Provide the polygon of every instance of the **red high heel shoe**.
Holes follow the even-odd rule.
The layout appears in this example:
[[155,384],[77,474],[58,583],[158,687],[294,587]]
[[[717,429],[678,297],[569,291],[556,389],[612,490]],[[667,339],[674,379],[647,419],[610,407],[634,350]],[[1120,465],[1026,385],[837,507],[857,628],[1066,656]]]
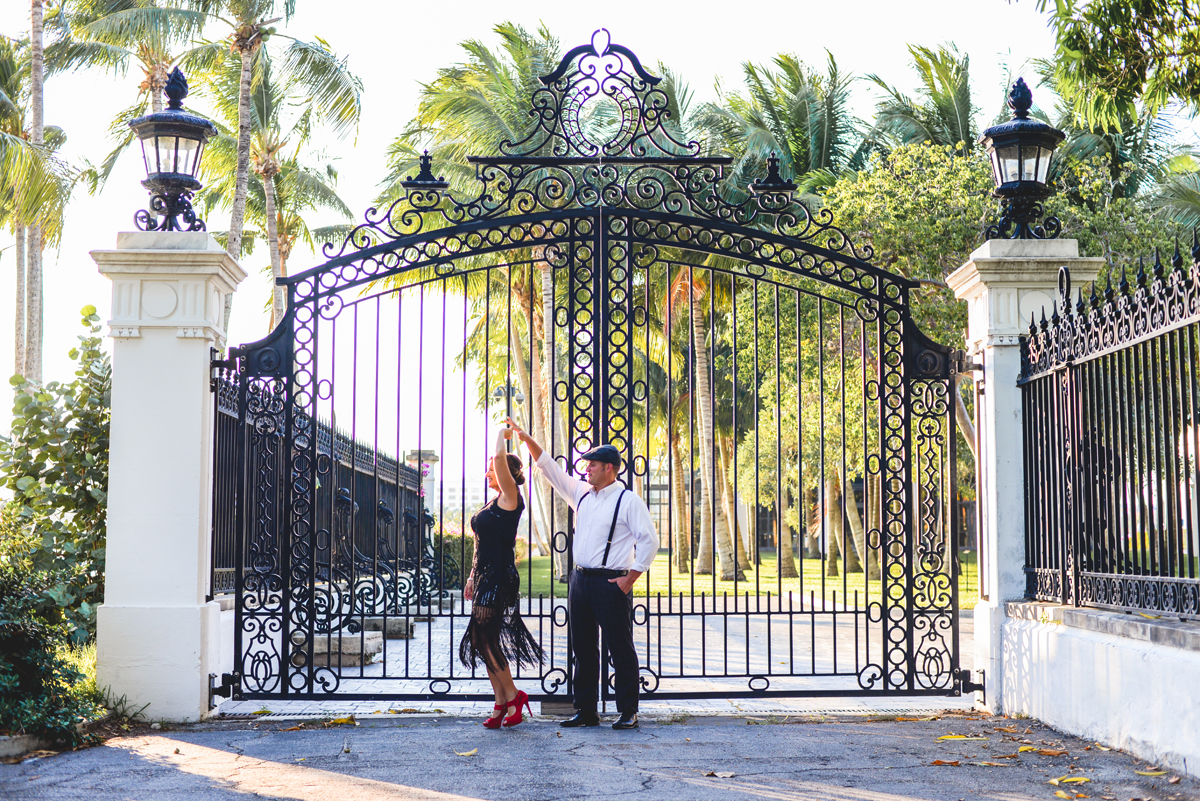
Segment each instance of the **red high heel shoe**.
[[528,695],[523,691],[518,691],[517,695],[507,706],[516,706],[516,710],[514,714],[504,718],[503,723],[504,727],[512,727],[518,725],[523,721],[522,708],[529,711],[530,716],[532,716],[532,710],[529,703]]
[[498,729],[502,726],[503,711],[506,707],[506,705],[498,704],[494,704],[494,711],[500,711],[502,714],[489,717],[483,721],[483,726],[488,729]]

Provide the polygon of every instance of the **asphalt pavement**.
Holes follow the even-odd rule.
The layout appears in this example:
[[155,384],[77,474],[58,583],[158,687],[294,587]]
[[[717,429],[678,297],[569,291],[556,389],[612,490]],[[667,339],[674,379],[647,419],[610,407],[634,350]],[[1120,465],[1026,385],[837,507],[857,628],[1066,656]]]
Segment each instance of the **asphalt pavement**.
[[97,801],[200,801],[255,798],[330,801],[513,799],[781,799],[803,801],[874,801],[1089,798],[1110,801],[1200,799],[1200,782],[1092,743],[1058,733],[1036,721],[993,717],[956,710],[914,718],[897,715],[733,715],[693,717],[683,714],[645,718],[639,731],[617,732],[608,727],[563,730],[554,718],[536,717],[511,730],[485,731],[477,715],[395,714],[344,722],[325,720],[234,720],[184,726],[110,728],[102,745],[67,753],[35,755],[17,764],[0,765],[0,798],[27,801],[62,799]]

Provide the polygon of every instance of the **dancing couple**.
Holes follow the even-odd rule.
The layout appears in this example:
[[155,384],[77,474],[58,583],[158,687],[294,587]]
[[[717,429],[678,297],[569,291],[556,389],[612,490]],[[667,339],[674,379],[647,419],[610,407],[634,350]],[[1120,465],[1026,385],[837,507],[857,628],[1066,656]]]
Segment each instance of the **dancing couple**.
[[511,727],[522,722],[522,708],[531,711],[526,693],[515,688],[509,663],[533,665],[543,661],[545,655],[522,621],[519,612],[519,576],[515,567],[514,548],[518,525],[524,506],[518,488],[524,481],[521,459],[506,452],[506,441],[515,435],[526,445],[533,460],[555,490],[575,512],[573,559],[575,566],[568,578],[569,633],[575,658],[574,691],[575,715],[559,725],[570,728],[599,726],[598,705],[600,666],[599,631],[605,634],[614,670],[618,717],[613,729],[638,729],[638,660],[632,636],[632,587],[657,555],[658,539],[646,504],[618,480],[622,458],[612,445],[602,445],[584,454],[585,480],[574,479],[509,417],[506,428],[498,432],[486,478],[496,497],[471,519],[476,541],[474,563],[463,595],[473,603],[471,620],[460,645],[460,658],[469,668],[484,663],[495,694],[494,714],[483,722],[486,728]]

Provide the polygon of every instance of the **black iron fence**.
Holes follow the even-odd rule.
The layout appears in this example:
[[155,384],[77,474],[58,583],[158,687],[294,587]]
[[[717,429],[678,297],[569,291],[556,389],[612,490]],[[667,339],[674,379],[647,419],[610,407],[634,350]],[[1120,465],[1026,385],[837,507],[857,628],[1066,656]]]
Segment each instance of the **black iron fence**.
[[[452,556],[435,557],[430,532],[432,523],[421,495],[421,472],[324,421],[317,421],[317,454],[329,460],[332,491],[318,494],[317,512],[334,523],[328,537],[317,543],[316,569],[320,579],[327,582],[333,574],[367,566],[378,572],[396,574],[398,584],[407,589],[394,594],[398,605],[416,602],[422,586],[432,584],[427,576],[420,580],[402,575],[408,572],[427,574],[442,573],[452,587],[461,581],[459,566]],[[213,380],[215,411],[210,597],[235,592],[239,549],[244,569],[253,569],[253,551],[239,541],[237,519],[239,477],[246,467],[239,465],[239,442],[246,451],[246,463],[263,466],[276,477],[283,473],[285,450],[282,434],[261,438],[247,438],[247,426],[255,423],[254,413],[239,415],[236,376],[223,370]],[[418,600],[428,604],[428,596]]]
[[1073,308],[1069,272],[1060,271],[1058,303],[1050,320],[1041,319],[1022,340],[1021,388],[1024,418],[1027,598],[1071,604],[1185,616],[1200,615],[1200,515],[1198,511],[1197,463],[1200,447],[1200,247],[1194,236],[1190,268],[1177,249],[1168,266],[1156,256],[1151,270],[1140,265],[1131,284],[1124,274],[1117,286],[1093,287],[1087,299],[1081,291]]

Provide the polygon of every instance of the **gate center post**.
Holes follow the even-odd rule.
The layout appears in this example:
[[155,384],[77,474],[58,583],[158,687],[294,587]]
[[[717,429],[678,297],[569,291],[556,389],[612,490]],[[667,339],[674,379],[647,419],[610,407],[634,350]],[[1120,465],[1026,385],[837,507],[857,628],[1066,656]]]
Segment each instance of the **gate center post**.
[[210,387],[210,348],[225,345],[223,318],[225,299],[247,275],[210,234],[202,232],[134,232],[118,234],[117,249],[91,252],[100,272],[112,280],[110,335],[113,340],[109,485],[108,490],[105,598],[97,613],[97,682],[118,697],[125,696],[133,708],[148,705],[143,715],[153,720],[196,721],[208,714],[209,673],[220,673],[220,606],[208,600],[212,525],[214,405]]
[[976,410],[980,599],[974,609],[974,670],[984,672],[986,689],[976,702],[996,715],[1004,712],[1004,683],[1021,667],[1001,651],[1001,631],[1005,621],[1005,603],[1025,597],[1025,485],[1021,394],[1016,382],[1020,371],[1020,335],[1028,330],[1030,317],[1052,316],[1060,266],[1068,267],[1079,288],[1094,281],[1105,262],[1103,258],[1080,257],[1076,240],[990,239],[972,253],[969,261],[946,279],[957,298],[968,301],[967,347],[972,361],[983,365],[975,374],[978,402]]

